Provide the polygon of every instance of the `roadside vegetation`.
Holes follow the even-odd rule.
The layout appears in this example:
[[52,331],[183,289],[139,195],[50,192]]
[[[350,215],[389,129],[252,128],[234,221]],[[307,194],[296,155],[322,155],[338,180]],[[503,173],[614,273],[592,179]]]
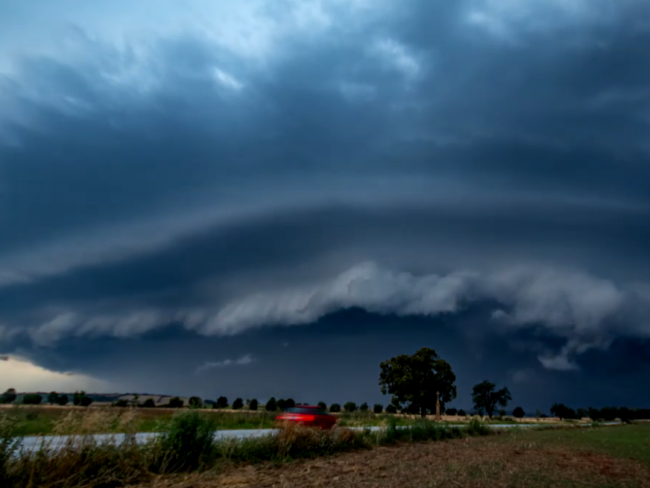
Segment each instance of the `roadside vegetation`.
[[[292,425],[284,426],[276,433],[261,438],[214,440],[217,427],[214,416],[202,414],[196,410],[185,410],[174,415],[164,432],[145,444],[136,444],[134,436],[137,430],[136,416],[105,417],[107,410],[87,410],[82,426],[75,424],[71,417],[63,417],[55,426],[54,433],[81,432],[68,437],[64,445],[58,447],[44,439],[38,448],[31,452],[18,449],[17,439],[12,437],[11,425],[5,414],[1,420],[0,445],[0,485],[7,488],[38,487],[58,487],[65,488],[95,486],[114,487],[146,481],[157,475],[220,470],[233,465],[268,462],[280,464],[296,459],[320,457],[344,452],[409,442],[438,441],[490,434],[491,430],[479,421],[474,421],[465,429],[420,419],[408,427],[399,428],[396,421],[391,422],[382,431],[356,431],[337,427],[329,432]],[[115,422],[119,422],[120,429],[129,433],[124,440],[100,443],[95,438],[83,435],[99,430],[116,429]],[[97,425],[104,422],[104,427]]]

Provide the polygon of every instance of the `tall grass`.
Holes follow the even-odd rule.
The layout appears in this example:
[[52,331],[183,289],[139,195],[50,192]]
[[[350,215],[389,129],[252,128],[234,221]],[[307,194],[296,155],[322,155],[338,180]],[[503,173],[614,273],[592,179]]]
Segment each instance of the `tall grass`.
[[[478,422],[469,430],[424,420],[409,426],[398,426],[396,420],[390,420],[387,428],[380,431],[356,431],[339,427],[327,431],[292,425],[282,426],[277,433],[259,438],[215,440],[216,426],[213,419],[194,410],[180,412],[172,418],[165,432],[144,445],[139,445],[135,442],[133,421],[130,425],[127,417],[117,419],[105,417],[104,422],[126,422],[122,429],[132,433],[118,442],[115,438],[106,443],[99,444],[92,437],[72,434],[60,448],[44,440],[38,448],[30,452],[16,450],[15,440],[7,436],[0,438],[3,451],[0,484],[3,488],[78,488],[83,487],[110,488],[149,481],[154,475],[212,469],[227,464],[270,462],[278,463],[301,458],[309,458],[403,442],[417,442],[458,438],[467,435],[487,435],[491,430]],[[89,411],[79,426],[78,417],[61,420],[57,431],[94,431],[102,419]]]

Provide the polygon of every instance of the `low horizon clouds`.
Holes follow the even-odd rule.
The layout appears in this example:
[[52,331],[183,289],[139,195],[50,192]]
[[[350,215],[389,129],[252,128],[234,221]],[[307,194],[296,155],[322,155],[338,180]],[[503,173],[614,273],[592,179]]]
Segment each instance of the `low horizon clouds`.
[[250,364],[255,361],[251,354],[247,354],[235,360],[227,359],[220,361],[214,361],[216,362],[208,361],[204,362],[204,364],[200,366],[195,370],[195,374],[199,375],[211,369],[228,367],[231,366],[242,366]]

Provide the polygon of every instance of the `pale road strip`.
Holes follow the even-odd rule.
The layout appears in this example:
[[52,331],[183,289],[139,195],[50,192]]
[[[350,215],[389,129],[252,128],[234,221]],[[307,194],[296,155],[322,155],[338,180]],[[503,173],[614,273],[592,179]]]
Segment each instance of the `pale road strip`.
[[[20,448],[29,451],[37,450],[40,446],[47,446],[48,450],[56,451],[60,449],[70,441],[71,436],[27,436],[22,438],[20,444]],[[215,440],[239,439],[256,438],[271,435],[277,433],[278,429],[252,429],[248,430],[226,430],[218,431],[215,435]],[[109,443],[118,444],[124,441],[126,434],[100,434],[89,436],[98,443]],[[143,444],[161,434],[159,433],[136,433],[135,437],[137,444]],[[490,428],[499,429],[504,429],[516,427],[525,428],[540,427],[540,424],[503,424],[501,425],[491,425]],[[378,431],[386,428],[375,426],[373,427],[349,427],[353,430],[363,430]],[[618,423],[606,423],[605,425],[615,425]],[[591,424],[578,424],[582,426],[587,426]],[[458,425],[457,427],[464,428],[465,426]]]

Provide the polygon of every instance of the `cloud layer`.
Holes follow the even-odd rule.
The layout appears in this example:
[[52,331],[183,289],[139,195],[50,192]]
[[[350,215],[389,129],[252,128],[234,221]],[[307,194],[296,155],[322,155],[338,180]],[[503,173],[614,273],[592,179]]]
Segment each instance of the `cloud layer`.
[[525,348],[544,369],[569,372],[581,367],[577,358],[615,349],[617,341],[644,341],[649,333],[650,156],[648,142],[650,8],[642,2],[501,0],[375,2],[330,0],[232,3],[227,1],[143,2],[136,6],[120,1],[102,6],[67,0],[55,4],[1,6],[0,13],[0,229],[0,350],[21,353],[35,360],[45,351],[63,358],[66,341],[141,340],[177,326],[215,341],[234,335],[259,335],[265,326],[310,325],[340,310],[357,307],[382,315],[450,317],[484,305],[491,311],[482,328],[516,349],[526,332]]

